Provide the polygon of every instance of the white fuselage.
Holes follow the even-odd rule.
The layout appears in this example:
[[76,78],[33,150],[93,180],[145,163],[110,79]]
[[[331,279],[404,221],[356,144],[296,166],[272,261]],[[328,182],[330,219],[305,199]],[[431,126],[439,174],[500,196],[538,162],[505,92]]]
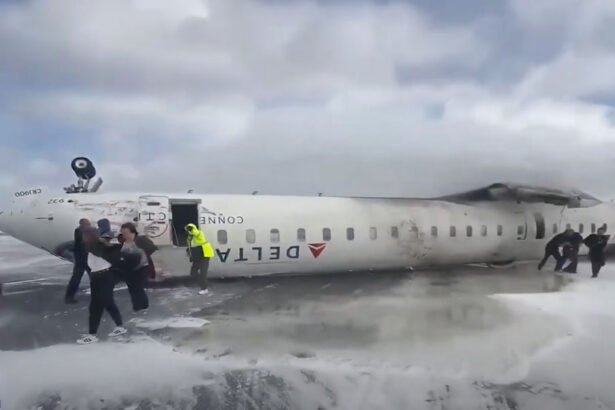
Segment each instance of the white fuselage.
[[571,208],[541,203],[491,202],[455,203],[442,200],[236,195],[81,193],[59,195],[55,197],[36,196],[28,200],[16,201],[11,209],[5,209],[0,215],[0,230],[16,238],[60,256],[69,248],[79,219],[88,217],[93,223],[102,218],[109,219],[115,231],[123,222],[135,222],[140,232],[149,236],[160,247],[153,257],[158,269],[168,274],[183,275],[189,272],[182,227],[187,223],[196,221],[216,250],[216,255],[210,266],[210,275],[224,277],[275,274],[298,274],[366,270],[392,270],[413,267],[481,263],[501,263],[535,259],[542,255],[546,242],[569,224],[585,236],[597,227],[607,223],[608,233],[615,224],[615,206],[603,203],[584,208]]

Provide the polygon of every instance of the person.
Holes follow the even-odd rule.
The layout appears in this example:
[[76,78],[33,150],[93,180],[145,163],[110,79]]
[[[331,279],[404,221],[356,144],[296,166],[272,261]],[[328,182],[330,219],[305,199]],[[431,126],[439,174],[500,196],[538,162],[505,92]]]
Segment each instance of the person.
[[597,233],[589,235],[584,241],[585,245],[589,248],[589,256],[592,267],[592,278],[597,278],[598,275],[601,269],[605,264],[604,250],[607,245],[610,236],[606,234],[606,227],[603,226],[598,229]]
[[148,260],[146,252],[137,245],[138,233],[136,227],[133,223],[126,223],[121,226],[121,254],[123,265],[121,269],[120,277],[126,282],[133,306],[135,312],[147,309],[149,306],[149,302],[147,294],[144,289],[147,278]]
[[567,267],[563,269],[564,272],[576,274],[577,272],[578,258],[578,254],[580,250],[580,247],[583,243],[583,238],[581,234],[575,231],[574,230],[568,238],[568,243],[565,251],[563,256],[563,260],[562,267],[566,260],[571,260]]
[[65,292],[65,303],[70,304],[74,304],[78,302],[75,296],[78,290],[82,278],[85,271],[89,270],[88,263],[88,254],[83,239],[83,230],[92,226],[88,219],[83,218],[79,220],[79,226],[74,231],[74,249],[73,247],[74,261],[72,275]]
[[565,261],[559,251],[560,246],[566,241],[568,240],[569,236],[573,233],[572,229],[568,228],[563,232],[554,236],[545,246],[545,253],[543,258],[540,262],[538,266],[538,270],[542,269],[547,261],[551,256],[556,260],[556,264],[555,271],[559,271],[563,265]]
[[150,238],[144,235],[137,235],[135,239],[136,245],[144,251],[147,257],[148,265],[144,272],[145,274],[145,284],[150,279],[156,279],[156,271],[154,263],[152,258],[152,254],[156,252],[158,248],[153,242]]
[[195,224],[190,223],[185,226],[185,230],[188,235],[188,243],[187,252],[192,263],[191,268],[190,275],[197,278],[200,288],[199,294],[206,295],[209,293],[208,288],[207,274],[210,260],[214,255],[214,249],[204,236],[203,232],[198,229]]
[[97,221],[98,231],[98,232],[101,238],[110,238],[114,237],[110,222],[107,218],[103,218]]
[[109,334],[109,337],[115,337],[126,333],[127,331],[123,326],[123,322],[121,314],[114,300],[114,296],[113,291],[115,283],[115,276],[114,271],[119,263],[121,257],[119,245],[112,245],[108,241],[101,239],[99,234],[95,228],[92,227],[84,229],[83,237],[86,248],[89,252],[88,256],[90,267],[89,271],[91,296],[89,308],[89,330],[88,334],[82,336],[77,342],[79,344],[88,344],[98,342],[97,334],[101,319],[105,309],[109,314],[117,327]]

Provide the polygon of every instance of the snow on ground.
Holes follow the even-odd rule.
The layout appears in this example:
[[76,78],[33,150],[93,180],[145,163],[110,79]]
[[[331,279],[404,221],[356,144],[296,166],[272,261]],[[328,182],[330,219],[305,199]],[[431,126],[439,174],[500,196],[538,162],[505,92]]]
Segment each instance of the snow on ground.
[[[276,343],[276,332],[269,334],[270,348],[260,356],[231,351],[220,354],[214,349],[198,353],[184,347],[179,350],[144,336],[134,336],[123,341],[84,346],[64,344],[22,352],[0,351],[0,394],[4,408],[28,408],[44,394],[60,394],[62,403],[78,408],[101,408],[112,403],[122,408],[122,401],[149,399],[157,403],[172,402],[172,407],[198,408],[199,404],[218,404],[224,408],[258,407],[257,403],[272,408],[333,408],[350,409],[373,408],[453,408],[457,409],[496,408],[584,409],[615,408],[615,395],[610,376],[615,369],[615,352],[612,348],[615,333],[615,269],[607,268],[598,280],[581,276],[570,286],[559,292],[526,294],[496,294],[488,297],[510,308],[506,315],[482,316],[469,332],[439,328],[437,315],[409,327],[417,334],[409,340],[404,318],[422,317],[415,309],[427,309],[411,302],[403,315],[385,315],[386,310],[401,308],[394,300],[384,297],[347,302],[328,313],[343,322],[348,319],[342,312],[359,313],[369,305],[374,315],[364,317],[365,324],[378,318],[384,342],[365,348],[349,343],[348,348],[320,346],[314,341],[298,344],[298,350],[310,344],[314,354],[290,355]],[[205,322],[179,318],[163,321],[139,322],[156,327],[191,327]],[[507,316],[507,324],[501,328],[488,321]],[[263,347],[248,331],[244,341]],[[282,331],[293,323],[283,320],[276,325]],[[214,332],[219,323],[214,321],[204,328]],[[230,334],[229,345],[237,341],[238,334]],[[265,323],[255,321],[254,327],[264,326],[268,330]],[[225,407],[231,395],[233,407]],[[503,402],[502,407],[493,407],[493,402]],[[488,309],[503,309],[494,303]],[[468,326],[466,320],[456,326]]]
[[[612,375],[615,374],[615,284],[615,268],[607,266],[597,279],[590,279],[587,274],[578,278],[574,283],[560,292],[549,294],[531,294],[493,295],[494,298],[514,304],[522,304],[533,309],[535,313],[546,312],[560,317],[570,325],[569,333],[555,342],[544,346],[541,352],[533,357],[533,365],[528,374],[528,380],[543,380],[548,379],[559,386],[562,391],[578,391],[589,397],[599,397],[606,408],[615,408],[615,392]],[[580,269],[587,272],[590,267],[585,263]]]
[[156,320],[148,321],[138,318],[133,319],[129,322],[134,323],[136,327],[151,330],[159,330],[169,328],[199,328],[210,324],[210,321],[204,319],[189,317],[177,317],[161,320]]
[[[219,308],[206,310],[210,299],[196,298],[193,288],[151,291],[156,315],[132,320],[130,336],[86,346],[51,341],[41,348],[0,351],[0,398],[2,409],[179,409],[183,408],[258,409],[493,409],[615,409],[615,390],[612,385],[615,363],[615,268],[607,265],[598,279],[589,279],[589,265],[582,263],[573,283],[558,291],[550,285],[531,294],[538,283],[533,272],[503,281],[506,270],[468,275],[461,272],[449,280],[433,279],[391,280],[392,287],[366,291],[375,280],[361,278],[364,293],[342,288],[345,281],[287,280],[263,287],[268,294],[245,283],[218,284],[219,288],[242,291]],[[0,271],[17,281],[20,259],[28,260],[30,273],[23,278],[32,278],[32,260],[42,254],[0,237]],[[0,333],[21,320],[36,321],[22,311],[29,303],[19,296],[22,305],[0,305]],[[61,341],[74,340],[65,327],[82,326],[82,305],[67,313],[72,319],[53,321],[40,331],[51,332],[57,325]],[[61,303],[65,273],[61,285],[37,287],[43,306]],[[52,258],[44,261],[55,275],[68,269]],[[198,315],[199,305],[205,318],[176,316],[189,310]],[[303,297],[316,282],[319,290],[316,296]],[[8,291],[21,291],[15,281]],[[515,289],[515,280],[527,282]]]

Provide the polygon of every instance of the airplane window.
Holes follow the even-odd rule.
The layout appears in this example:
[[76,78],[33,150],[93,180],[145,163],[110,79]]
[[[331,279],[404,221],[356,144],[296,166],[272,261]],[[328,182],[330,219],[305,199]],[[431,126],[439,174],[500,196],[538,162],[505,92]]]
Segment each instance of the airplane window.
[[347,240],[354,240],[354,228],[347,228],[346,232],[347,236]]
[[377,228],[375,227],[370,227],[370,239],[372,240],[376,240],[377,238]]
[[582,234],[584,230],[584,226],[583,224],[579,224],[579,230],[578,232]]
[[227,244],[228,240],[227,230],[218,230],[217,235],[217,239],[219,244]]
[[438,235],[438,230],[437,226],[432,226],[431,229],[431,234],[433,237],[437,237]]
[[391,226],[391,234],[392,238],[397,238],[399,237],[399,233],[398,228],[397,226],[393,226],[392,228]]
[[558,231],[558,226],[557,224],[553,224],[553,234],[556,234]]
[[597,224],[593,223],[591,225],[591,233],[595,233],[596,231],[596,225]]
[[524,230],[525,230],[523,225],[519,225],[518,228],[517,233],[518,235],[522,235],[524,234]]
[[253,229],[249,229],[247,230],[246,231],[246,242],[249,243],[255,243],[255,230]]
[[456,237],[456,227],[454,226],[450,226],[449,233],[450,237]]
[[331,229],[329,228],[323,228],[323,240],[326,241],[330,241],[331,239]]
[[304,228],[299,228],[297,231],[297,237],[298,241],[303,242],[306,240],[306,232]]
[[486,225],[482,225],[481,228],[481,235],[483,236],[487,236],[487,227]]
[[278,229],[271,229],[270,234],[270,238],[271,242],[276,243],[280,241],[280,233]]
[[471,237],[472,235],[472,226],[467,226],[466,229],[466,233],[467,237]]
[[498,236],[502,236],[503,234],[503,226],[501,225],[497,225],[497,234]]

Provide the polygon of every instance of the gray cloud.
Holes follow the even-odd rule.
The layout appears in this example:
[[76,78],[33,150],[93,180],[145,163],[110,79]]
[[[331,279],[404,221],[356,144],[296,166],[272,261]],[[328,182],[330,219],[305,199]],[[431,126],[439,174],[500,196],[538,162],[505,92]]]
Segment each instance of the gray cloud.
[[[63,0],[52,3],[34,1],[0,6],[0,109],[14,121],[91,135],[98,140],[95,156],[108,189],[183,190],[193,188],[210,192],[261,192],[310,194],[437,195],[499,180],[573,185],[605,197],[615,194],[609,180],[613,171],[614,125],[609,96],[615,94],[613,48],[615,8],[599,1],[512,0],[498,5],[477,0],[459,5],[420,1],[359,2],[273,1],[119,1],[98,2]],[[40,152],[19,176],[0,178],[0,186],[7,190],[35,181],[59,187],[72,179],[66,163]],[[2,133],[1,171],[12,176],[24,152],[11,152],[10,137]]]

